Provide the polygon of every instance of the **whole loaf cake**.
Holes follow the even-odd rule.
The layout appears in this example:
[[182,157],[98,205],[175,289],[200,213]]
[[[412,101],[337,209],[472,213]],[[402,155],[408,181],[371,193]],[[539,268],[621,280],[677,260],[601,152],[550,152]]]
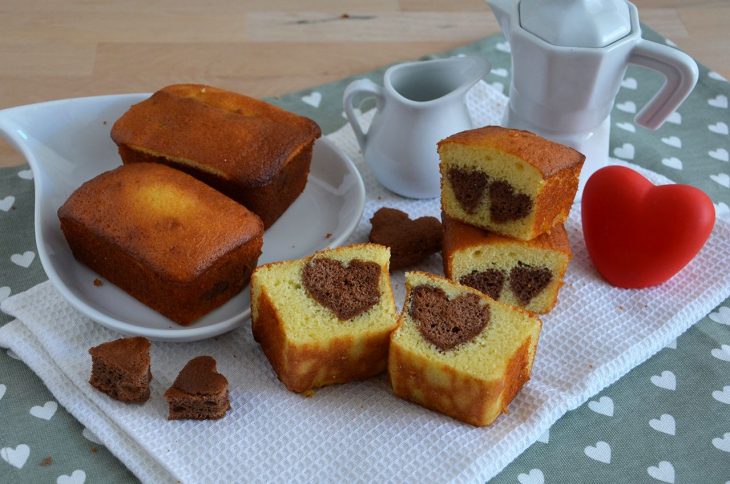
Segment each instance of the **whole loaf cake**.
[[304,190],[310,166],[314,141],[321,135],[320,127],[313,121],[254,98],[209,86],[196,84],[181,84],[168,86],[156,92],[148,99],[132,106],[114,125],[110,135],[119,148],[119,153],[124,163],[145,162],[163,163],[186,172],[247,207],[261,218],[266,228],[270,227]]

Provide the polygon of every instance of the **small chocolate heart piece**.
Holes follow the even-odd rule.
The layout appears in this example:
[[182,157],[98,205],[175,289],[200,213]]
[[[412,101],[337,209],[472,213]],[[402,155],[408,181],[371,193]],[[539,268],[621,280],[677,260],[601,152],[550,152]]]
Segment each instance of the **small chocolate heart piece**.
[[421,285],[412,289],[410,312],[412,318],[416,320],[418,329],[424,338],[443,351],[447,351],[471,340],[481,332],[490,321],[490,310],[488,305],[481,304],[478,296],[474,294],[462,294],[451,300],[441,288]]
[[480,204],[489,182],[489,177],[484,173],[478,171],[451,167],[448,171],[447,175],[453,191],[457,200],[465,211],[470,214],[474,213]]
[[304,285],[310,296],[320,304],[333,311],[339,320],[348,320],[366,311],[380,300],[379,281],[381,268],[376,262],[353,260],[346,266],[339,261],[327,258],[321,257],[312,260],[304,267],[302,277]]
[[498,222],[506,222],[521,219],[528,215],[532,207],[532,201],[529,196],[525,194],[515,193],[513,187],[509,184],[503,181],[496,181],[491,184],[489,188],[490,206],[490,214],[493,221]]
[[421,217],[412,221],[406,213],[396,209],[384,207],[378,210],[370,220],[372,227],[369,237],[370,242],[388,246],[391,250],[390,269],[395,270],[410,266],[419,262],[434,253],[440,251],[443,235],[441,223],[436,217]]
[[517,266],[513,267],[510,273],[510,288],[518,300],[522,305],[526,305],[549,284],[552,279],[552,272],[546,268],[537,268],[521,262],[518,262]]
[[204,420],[222,418],[230,408],[227,379],[217,371],[215,359],[209,356],[199,356],[189,361],[180,372],[171,387],[164,394],[169,406],[168,420],[186,419]]
[[173,384],[172,387],[188,394],[199,395],[207,395],[218,394],[227,390],[228,386],[227,379],[217,371],[215,359],[209,356],[201,356],[191,359],[180,372]]
[[478,290],[494,299],[498,299],[500,297],[506,277],[506,275],[504,271],[497,269],[486,269],[488,270],[480,271],[474,270],[469,274],[461,277],[459,281],[462,284],[469,286]]

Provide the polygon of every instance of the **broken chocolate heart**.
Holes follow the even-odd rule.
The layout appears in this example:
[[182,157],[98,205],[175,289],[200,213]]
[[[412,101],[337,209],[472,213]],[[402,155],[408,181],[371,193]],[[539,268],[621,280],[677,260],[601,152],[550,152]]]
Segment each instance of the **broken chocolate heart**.
[[380,272],[380,266],[374,262],[353,260],[346,266],[339,261],[326,258],[316,258],[309,262],[303,269],[302,278],[305,287],[310,296],[320,304],[332,310],[340,320],[348,320],[366,311],[380,300],[379,286]]
[[510,272],[510,288],[518,300],[522,305],[526,305],[549,284],[552,279],[552,272],[546,268],[537,268],[518,261],[518,265],[512,268]]
[[441,223],[436,217],[421,217],[412,221],[406,213],[396,209],[384,207],[378,210],[371,219],[372,228],[369,237],[370,242],[388,246],[391,250],[390,268],[394,270],[406,267],[417,263],[441,249],[442,235],[442,228]]
[[469,274],[461,277],[459,281],[460,283],[476,289],[494,299],[499,299],[504,283],[506,277],[504,271],[497,269],[486,269],[488,270],[480,271],[474,270]]
[[490,185],[489,189],[490,205],[490,214],[493,221],[498,222],[506,222],[514,220],[518,220],[528,215],[532,207],[532,201],[529,196],[525,194],[515,193],[513,187],[509,184],[503,181],[496,181]]
[[469,170],[451,167],[448,171],[448,178],[456,198],[464,210],[469,214],[473,214],[479,206],[488,185],[489,179],[487,175],[481,172],[474,170]]
[[480,304],[480,298],[473,294],[460,295],[450,301],[442,289],[430,286],[422,285],[412,288],[410,312],[411,317],[416,320],[418,329],[424,338],[443,351],[450,350],[473,339],[486,327],[490,319],[490,311],[489,306]]

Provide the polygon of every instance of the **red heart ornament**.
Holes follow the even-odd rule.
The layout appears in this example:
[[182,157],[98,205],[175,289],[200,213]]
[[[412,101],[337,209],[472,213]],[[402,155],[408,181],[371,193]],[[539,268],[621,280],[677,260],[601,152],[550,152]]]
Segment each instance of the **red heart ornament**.
[[715,211],[711,200],[704,192],[692,186],[679,184],[656,186],[637,172],[621,166],[609,166],[596,171],[585,185],[582,201],[582,221],[585,243],[594,265],[606,281],[615,286],[626,288],[641,288],[661,284],[679,272],[699,252],[711,233],[715,219]]

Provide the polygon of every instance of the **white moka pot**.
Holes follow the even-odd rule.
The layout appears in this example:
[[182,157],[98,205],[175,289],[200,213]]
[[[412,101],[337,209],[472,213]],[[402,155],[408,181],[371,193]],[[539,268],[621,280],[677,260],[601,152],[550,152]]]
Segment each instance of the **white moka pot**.
[[667,79],[658,92],[635,117],[636,124],[656,130],[685,99],[696,83],[698,76],[697,65],[691,57],[671,47],[642,39],[637,8],[626,0],[487,0],[511,46],[512,60],[512,75],[509,106],[503,124],[509,127],[529,130],[553,140],[573,147],[587,156],[580,178],[579,197],[587,180],[594,172],[607,164],[611,109],[628,64],[634,63],[660,72]]

